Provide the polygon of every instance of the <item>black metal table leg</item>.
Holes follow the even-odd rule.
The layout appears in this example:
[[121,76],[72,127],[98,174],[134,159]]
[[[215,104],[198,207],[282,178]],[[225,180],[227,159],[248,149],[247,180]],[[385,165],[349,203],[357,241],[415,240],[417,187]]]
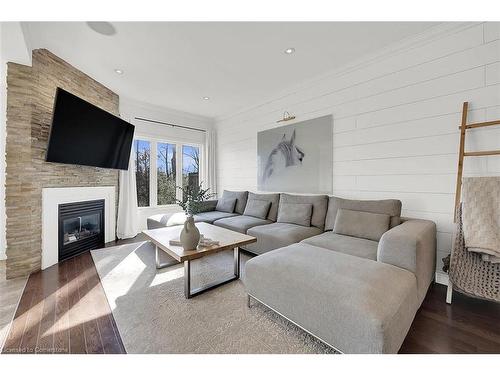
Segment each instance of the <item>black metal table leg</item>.
[[235,247],[237,248],[234,248],[234,274],[238,279],[240,275],[240,254],[239,247]]
[[190,262],[191,261],[187,260],[185,261],[184,262],[184,290],[185,298],[188,299],[191,297],[191,289],[190,285],[191,281]]

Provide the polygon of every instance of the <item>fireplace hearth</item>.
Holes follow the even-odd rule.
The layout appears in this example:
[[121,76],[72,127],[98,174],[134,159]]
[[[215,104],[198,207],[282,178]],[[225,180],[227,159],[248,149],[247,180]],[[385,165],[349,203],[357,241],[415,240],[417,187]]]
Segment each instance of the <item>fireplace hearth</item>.
[[95,200],[91,201],[79,202],[59,204],[59,233],[58,260],[63,261],[86,251],[103,247],[105,235],[104,230],[104,200]]

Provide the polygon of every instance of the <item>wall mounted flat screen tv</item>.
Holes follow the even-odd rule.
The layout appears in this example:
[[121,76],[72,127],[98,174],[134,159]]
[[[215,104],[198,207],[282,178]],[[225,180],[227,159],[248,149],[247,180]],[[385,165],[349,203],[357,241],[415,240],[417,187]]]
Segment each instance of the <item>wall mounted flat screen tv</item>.
[[51,130],[46,158],[46,162],[52,162],[90,166],[106,168],[127,170],[135,127],[131,124],[58,87],[56,94]]

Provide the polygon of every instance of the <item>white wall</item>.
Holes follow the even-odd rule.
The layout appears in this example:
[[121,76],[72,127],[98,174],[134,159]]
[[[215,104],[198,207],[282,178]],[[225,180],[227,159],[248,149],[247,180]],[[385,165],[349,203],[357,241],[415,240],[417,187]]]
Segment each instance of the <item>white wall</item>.
[[[441,271],[441,259],[450,252],[452,239],[454,200],[461,110],[463,101],[469,101],[469,117],[471,122],[500,119],[500,23],[455,23],[443,24],[440,28],[388,48],[373,56],[292,89],[251,108],[216,120],[218,152],[218,186],[222,189],[257,190],[257,132],[278,126],[277,122],[285,110],[297,116],[296,122],[329,114],[334,116],[333,180],[332,193],[341,197],[366,199],[391,198],[402,199],[404,216],[429,219],[436,222],[438,230],[438,271]],[[500,149],[500,127],[472,131],[467,140],[466,149]],[[466,160],[465,175],[500,175],[500,157],[483,157]]]
[[5,151],[6,129],[6,84],[7,62],[14,62],[26,65],[31,65],[31,53],[26,44],[23,31],[19,22],[1,22],[0,25],[0,177],[0,260],[5,259],[6,242],[5,233],[6,226],[5,205]]
[[[202,129],[211,129],[213,126],[213,121],[208,118],[171,109],[152,105],[135,101],[124,97],[120,97],[120,114],[122,118],[130,122],[136,126],[135,135],[145,137],[169,140],[179,142],[205,144],[205,133],[196,131],[186,130],[160,124],[150,123],[134,119],[138,117]],[[166,207],[156,208],[143,207],[139,208],[140,229],[146,229],[146,221],[147,217],[155,214],[181,211],[179,206]]]

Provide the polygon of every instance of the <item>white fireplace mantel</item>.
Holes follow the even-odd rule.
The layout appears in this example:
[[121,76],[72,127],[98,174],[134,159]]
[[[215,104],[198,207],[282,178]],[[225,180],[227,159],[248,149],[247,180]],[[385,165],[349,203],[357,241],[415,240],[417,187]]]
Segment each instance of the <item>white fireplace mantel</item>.
[[59,204],[79,202],[93,200],[104,199],[104,214],[105,242],[115,241],[115,219],[115,186],[106,186],[104,187],[76,187],[54,188],[46,188],[42,189],[42,264],[41,268],[45,269],[57,263],[58,263],[58,214]]

